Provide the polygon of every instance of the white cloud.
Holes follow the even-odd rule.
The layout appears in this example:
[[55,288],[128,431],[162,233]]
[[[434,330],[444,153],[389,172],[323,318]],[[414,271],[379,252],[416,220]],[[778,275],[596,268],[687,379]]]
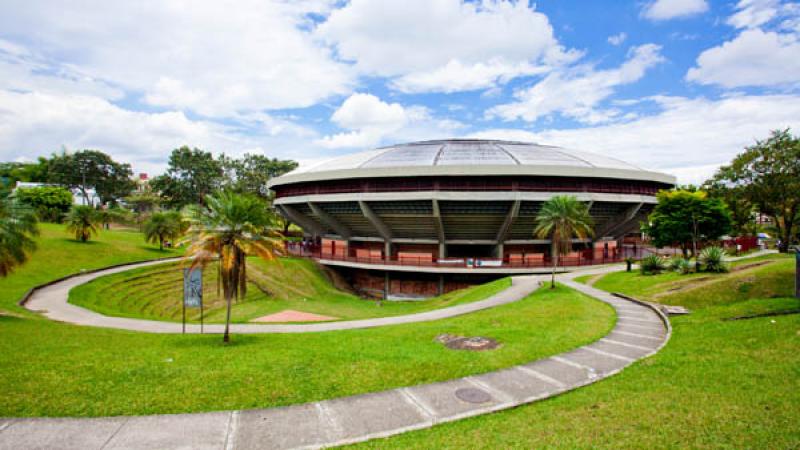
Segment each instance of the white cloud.
[[659,21],[692,16],[706,12],[709,8],[708,3],[704,0],[655,0],[644,7],[642,14],[645,18],[656,21]]
[[555,113],[559,113],[586,123],[598,123],[607,121],[617,116],[619,111],[597,109],[598,104],[613,94],[615,87],[635,82],[642,78],[648,69],[663,61],[659,46],[652,44],[631,48],[627,61],[615,69],[599,70],[585,67],[567,72],[553,72],[532,87],[516,91],[515,96],[517,101],[492,107],[486,114],[490,117],[499,117],[505,120],[521,119],[530,122]]
[[420,0],[394,1],[354,0],[343,8],[332,12],[327,20],[317,28],[317,35],[336,47],[339,57],[355,63],[356,70],[364,74],[396,78],[393,86],[405,92],[454,91],[488,88],[518,76],[540,71],[540,66],[553,66],[574,60],[580,54],[563,50],[553,35],[553,30],[546,16],[528,7],[527,2],[496,1],[464,2],[457,0]]
[[627,38],[627,34],[625,32],[621,32],[619,33],[608,37],[607,41],[612,45],[614,46],[618,46],[625,42]]
[[800,95],[765,95],[761,96],[737,96],[715,100],[672,97],[655,97],[651,99],[661,108],[661,112],[628,122],[576,129],[552,129],[536,132],[514,129],[488,130],[473,134],[474,137],[495,138],[531,141],[562,146],[615,157],[642,167],[665,171],[677,175],[681,183],[700,182],[710,176],[719,165],[727,163],[746,146],[753,144],[755,139],[767,138],[771,129],[791,127],[795,132],[800,129]]
[[433,117],[429,109],[419,106],[404,107],[398,103],[386,103],[374,95],[357,92],[344,101],[331,117],[331,121],[347,131],[325,136],[317,140],[316,144],[329,148],[364,148],[374,146],[388,138],[403,140],[416,140],[439,136],[443,133],[461,129],[464,126],[460,122],[448,119],[440,119]]
[[[41,93],[23,93],[0,90],[0,160],[12,160],[21,156],[29,159],[48,155],[64,146],[72,150],[86,148],[101,149],[119,160],[132,163],[135,171],[158,172],[164,168],[169,152],[174,148],[184,145],[196,146],[210,151],[238,155],[245,152],[260,153],[280,142],[285,153],[270,155],[284,157],[301,147],[297,129],[269,130],[252,130],[246,135],[232,127],[206,121],[191,120],[181,112],[148,113],[125,110],[103,99],[82,95],[61,95]],[[276,119],[259,118],[259,123],[271,123],[274,127],[286,122]]]
[[736,6],[737,12],[727,19],[726,23],[736,28],[752,28],[759,27],[767,23],[777,16],[781,7],[780,0],[740,0]]
[[127,3],[91,1],[66,5],[46,0],[33,0],[25,2],[5,2],[0,5],[0,28],[6,38],[21,42],[35,30],[35,43],[49,58],[68,57],[78,71],[94,79],[108,81],[129,91],[142,92],[146,101],[156,106],[191,110],[207,116],[226,116],[236,112],[308,106],[335,95],[348,93],[354,83],[354,77],[347,65],[336,62],[326,47],[315,41],[308,31],[307,12],[327,12],[329,6],[324,2],[305,2],[299,3],[255,0],[203,2],[149,0]]
[[703,84],[716,84],[728,88],[747,86],[763,86],[800,85],[800,40],[798,35],[788,33],[766,32],[758,28],[745,30],[732,40],[702,52],[697,59],[697,66],[689,69],[686,76],[687,80]]

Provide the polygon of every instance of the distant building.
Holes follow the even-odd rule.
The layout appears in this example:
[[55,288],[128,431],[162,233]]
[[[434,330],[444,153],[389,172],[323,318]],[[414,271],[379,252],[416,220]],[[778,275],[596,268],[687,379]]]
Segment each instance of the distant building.
[[[73,197],[73,204],[78,205],[90,205],[96,207],[101,205],[101,199],[96,193],[94,188],[89,188],[87,191],[88,202],[79,189],[70,189]],[[27,182],[17,181],[14,191],[21,189],[42,187],[51,186],[57,186],[59,185],[37,182]]]

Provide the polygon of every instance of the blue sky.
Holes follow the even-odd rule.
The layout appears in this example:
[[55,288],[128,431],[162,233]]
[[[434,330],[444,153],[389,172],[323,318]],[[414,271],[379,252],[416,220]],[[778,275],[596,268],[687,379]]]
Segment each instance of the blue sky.
[[327,0],[206,2],[170,1],[110,2],[4,1],[0,6],[0,160],[27,160],[62,149],[98,148],[133,164],[134,170],[155,173],[163,170],[170,150],[183,144],[234,155],[250,152],[295,159],[303,164],[396,142],[449,137],[479,137],[535,141],[614,156],[641,166],[676,174],[682,182],[700,182],[745,147],[775,128],[800,127],[800,3],[777,0],[659,0],[636,2],[541,1],[537,2],[430,0],[332,2]]

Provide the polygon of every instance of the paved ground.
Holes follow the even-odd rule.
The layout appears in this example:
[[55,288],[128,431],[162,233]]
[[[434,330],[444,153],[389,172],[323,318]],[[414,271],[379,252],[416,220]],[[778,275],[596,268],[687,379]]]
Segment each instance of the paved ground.
[[287,309],[279,312],[252,319],[250,322],[265,323],[277,323],[300,322],[320,322],[337,320],[337,317],[327,316],[300,311]]
[[[609,334],[593,343],[559,355],[498,371],[441,382],[279,408],[194,414],[118,417],[88,419],[68,418],[0,419],[0,449],[60,448],[65,449],[171,449],[175,448],[210,449],[254,449],[315,448],[339,445],[387,436],[516,406],[556,395],[597,381],[615,374],[637,360],[653,354],[665,345],[672,333],[667,318],[650,307],[615,297],[603,291],[572,281],[575,276],[620,270],[620,266],[593,269],[559,276],[559,282],[611,305],[617,313],[617,323]],[[527,277],[515,281],[506,300],[528,293],[548,277]],[[55,292],[67,293],[68,286],[61,286],[59,291]],[[48,304],[44,298],[38,305]]]
[[[81,325],[157,333],[182,333],[182,324],[178,323],[106,316],[67,302],[69,291],[74,287],[102,276],[142,267],[165,263],[163,260],[118,267],[74,277],[38,290],[33,294],[24,306],[30,310],[39,312],[51,319]],[[239,334],[244,333],[296,333],[330,331],[384,326],[437,320],[465,314],[520,300],[533,291],[538,286],[534,276],[512,277],[512,286],[507,289],[484,300],[425,312],[400,316],[335,322],[306,324],[231,324],[231,332]],[[222,333],[225,325],[217,324],[208,324],[204,326],[204,333]],[[200,333],[200,325],[186,324],[187,333]]]

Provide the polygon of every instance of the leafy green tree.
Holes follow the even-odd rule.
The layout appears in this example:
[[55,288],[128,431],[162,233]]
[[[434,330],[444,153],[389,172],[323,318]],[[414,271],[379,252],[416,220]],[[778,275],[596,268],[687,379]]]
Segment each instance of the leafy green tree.
[[180,217],[168,212],[155,212],[144,222],[143,231],[146,242],[159,244],[159,250],[163,250],[164,241],[169,240],[173,240],[179,237],[181,230]]
[[227,303],[226,322],[223,340],[229,343],[229,329],[232,301],[246,295],[247,284],[246,271],[246,255],[256,255],[268,260],[274,259],[283,248],[281,240],[269,228],[274,223],[269,210],[264,208],[261,200],[251,195],[220,192],[206,197],[206,207],[196,209],[191,235],[191,244],[187,250],[186,257],[191,263],[191,267],[204,266],[217,259],[219,266],[217,284],[221,287]]
[[742,236],[753,235],[758,232],[755,217],[755,209],[753,205],[743,192],[743,187],[739,186],[730,185],[711,179],[704,184],[704,188],[710,197],[717,198],[723,201],[727,206],[731,216],[732,233],[737,236]]
[[97,228],[98,218],[95,209],[90,206],[84,205],[75,205],[66,216],[65,220],[67,227],[67,231],[74,234],[76,239],[86,243],[92,235],[96,235],[98,231]]
[[642,225],[642,231],[649,235],[654,245],[658,247],[673,245],[680,245],[686,257],[691,244],[692,256],[696,254],[697,242],[715,240],[730,232],[731,226],[730,214],[725,204],[719,198],[711,198],[703,191],[690,192],[683,190],[672,191],[660,191],[657,195],[658,202],[648,219],[648,223]]
[[221,162],[215,159],[212,153],[195,148],[191,150],[187,145],[172,151],[167,172],[163,175],[151,179],[150,185],[154,191],[159,193],[169,207],[180,209],[184,206],[192,204],[203,204],[206,196],[218,190],[223,184],[224,174]]
[[72,194],[68,189],[57,186],[43,186],[39,187],[19,188],[14,192],[14,197],[17,201],[34,209],[39,219],[43,221],[59,222],[64,214],[69,211],[73,203],[73,198]]
[[593,234],[593,222],[590,216],[588,208],[585,203],[578,201],[576,197],[559,195],[553,197],[543,205],[537,216],[537,225],[533,233],[540,238],[549,238],[552,243],[552,259],[553,265],[551,283],[551,288],[555,288],[555,274],[560,256],[572,250],[572,238],[585,239]]
[[800,138],[791,134],[789,129],[772,131],[769,139],[756,141],[755,145],[748,147],[732,161],[730,165],[721,167],[711,181],[717,183],[722,183],[735,187],[740,196],[753,205],[756,211],[772,217],[780,240],[779,251],[786,252],[791,244],[797,243],[797,229],[800,218],[800,157]]
[[241,193],[249,193],[268,198],[267,183],[271,178],[282,175],[295,169],[299,165],[295,161],[278,159],[256,154],[245,154],[242,158],[238,159],[231,158],[221,155],[220,160],[225,172],[226,182],[230,190]]
[[159,207],[163,199],[158,195],[149,191],[144,192],[136,192],[124,198],[125,203],[137,213],[147,213]]
[[116,162],[108,155],[98,150],[83,150],[73,153],[63,152],[59,154],[54,154],[48,163],[48,181],[80,191],[87,204],[91,204],[88,193],[89,189],[93,188],[102,202],[114,202],[123,197],[128,196],[135,186],[135,182],[131,179],[132,172],[129,164]]
[[35,216],[30,208],[21,207],[13,202],[5,201],[0,204],[0,277],[5,277],[9,274],[18,266],[23,264],[28,260],[29,254],[36,249],[36,244],[33,238],[39,234]]

